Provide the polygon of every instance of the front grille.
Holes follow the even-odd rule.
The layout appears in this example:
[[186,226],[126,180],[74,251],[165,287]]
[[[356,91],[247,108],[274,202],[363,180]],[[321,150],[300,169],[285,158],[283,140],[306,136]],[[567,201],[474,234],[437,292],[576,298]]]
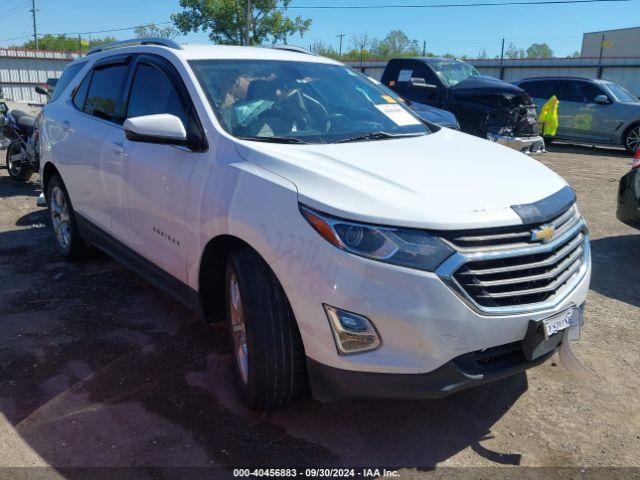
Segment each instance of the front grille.
[[[531,231],[540,226],[519,227],[492,233],[488,232],[468,234],[449,238],[449,242],[456,246],[459,251],[473,252],[463,264],[453,273],[453,278],[469,297],[481,307],[506,307],[530,305],[549,301],[563,293],[566,286],[580,273],[585,257],[584,247],[586,230],[578,226],[583,224],[575,207],[571,208],[547,224],[556,227],[556,239],[564,235],[563,240],[549,248],[543,244],[531,240]],[[522,255],[518,254],[518,249],[522,249]],[[482,255],[488,251],[491,255]]]
[[[440,236],[446,240],[456,249],[463,252],[486,251],[504,249],[510,249],[539,244],[539,242],[533,241],[531,232],[543,224],[536,225],[525,225],[467,231],[452,231]],[[546,224],[554,228],[556,237],[560,236],[575,226],[581,219],[574,204],[573,206]]]

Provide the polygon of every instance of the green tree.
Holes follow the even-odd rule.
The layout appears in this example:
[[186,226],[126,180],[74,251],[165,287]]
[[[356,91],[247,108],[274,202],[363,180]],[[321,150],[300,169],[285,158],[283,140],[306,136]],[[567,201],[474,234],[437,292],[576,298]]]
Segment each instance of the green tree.
[[141,25],[135,28],[134,32],[137,38],[154,37],[166,38],[173,39],[177,37],[179,33],[174,27],[170,26],[162,27],[152,23],[145,25]]
[[[97,38],[90,41],[86,38],[81,38],[63,35],[53,35],[47,34],[38,38],[38,46],[40,50],[67,52],[76,52],[80,50],[85,51],[94,46],[115,41],[115,37],[109,37]],[[35,50],[35,40],[30,40],[21,45],[14,46],[13,48],[18,48]]]
[[374,42],[372,48],[376,57],[383,58],[400,57],[417,56],[421,54],[417,40],[411,40],[405,33],[398,29],[396,29],[388,33],[383,40]]
[[539,43],[534,43],[527,49],[526,54],[526,58],[549,58],[553,57],[553,52],[551,48],[545,43],[537,44]]
[[300,17],[291,18],[284,14],[292,0],[179,0],[183,11],[170,16],[178,30],[183,33],[202,31],[209,32],[209,38],[216,43],[235,45],[257,45],[267,42],[275,43],[280,42],[286,43],[288,37],[297,34],[303,35],[310,28],[311,20]]

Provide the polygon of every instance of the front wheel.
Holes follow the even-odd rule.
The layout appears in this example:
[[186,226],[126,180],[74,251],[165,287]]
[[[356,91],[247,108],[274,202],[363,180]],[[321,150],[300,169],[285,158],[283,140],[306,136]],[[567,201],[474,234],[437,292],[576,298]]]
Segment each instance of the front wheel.
[[243,249],[232,253],[227,264],[225,278],[226,313],[237,381],[244,401],[251,408],[263,410],[280,407],[288,404],[305,391],[307,384],[306,368],[304,351],[296,321],[283,289],[269,267],[256,253],[249,249]]
[[629,129],[626,133],[623,140],[623,145],[629,153],[633,154],[637,151],[640,146],[640,124],[636,124]]
[[21,146],[20,142],[13,142],[8,148],[6,152],[6,167],[11,178],[17,181],[28,181],[35,172],[27,166],[26,151]]

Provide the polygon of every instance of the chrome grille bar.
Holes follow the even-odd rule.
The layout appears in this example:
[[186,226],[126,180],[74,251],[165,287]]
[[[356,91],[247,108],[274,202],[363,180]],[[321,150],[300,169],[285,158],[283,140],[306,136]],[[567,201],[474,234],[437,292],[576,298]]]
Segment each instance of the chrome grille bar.
[[502,280],[484,281],[475,280],[477,281],[473,284],[469,284],[469,286],[490,287],[510,285],[514,285],[522,283],[552,279],[557,277],[558,273],[564,270],[575,262],[577,261],[581,261],[583,251],[581,247],[574,251],[571,255],[559,264],[555,266],[550,270],[545,273],[541,274],[506,279]]
[[538,288],[514,291],[481,294],[477,296],[480,298],[502,298],[522,296],[554,291],[558,286],[563,284],[566,280],[578,270],[582,262],[578,260],[565,272],[550,284],[544,287],[538,287]]
[[[509,228],[502,228],[497,232],[493,232],[484,230],[473,232],[474,231],[462,232],[449,235],[443,235],[443,239],[447,241],[453,247],[462,252],[469,252],[518,248],[538,243],[531,238],[531,231],[541,225],[520,225]],[[572,228],[582,220],[574,205],[553,220],[545,224],[553,228],[556,232],[556,236],[561,235]]]
[[582,243],[584,236],[583,234],[579,234],[566,245],[546,259],[540,261],[528,263],[524,263],[511,266],[492,268],[477,270],[472,269],[461,271],[458,275],[471,275],[475,276],[488,275],[492,275],[501,273],[505,273],[550,266],[556,263],[571,252]]

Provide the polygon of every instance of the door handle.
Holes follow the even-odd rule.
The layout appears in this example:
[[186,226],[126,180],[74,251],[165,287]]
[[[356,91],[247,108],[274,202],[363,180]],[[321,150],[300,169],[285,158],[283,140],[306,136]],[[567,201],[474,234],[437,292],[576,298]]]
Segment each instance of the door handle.
[[68,120],[64,120],[61,122],[64,131],[68,131],[72,129],[70,122]]

